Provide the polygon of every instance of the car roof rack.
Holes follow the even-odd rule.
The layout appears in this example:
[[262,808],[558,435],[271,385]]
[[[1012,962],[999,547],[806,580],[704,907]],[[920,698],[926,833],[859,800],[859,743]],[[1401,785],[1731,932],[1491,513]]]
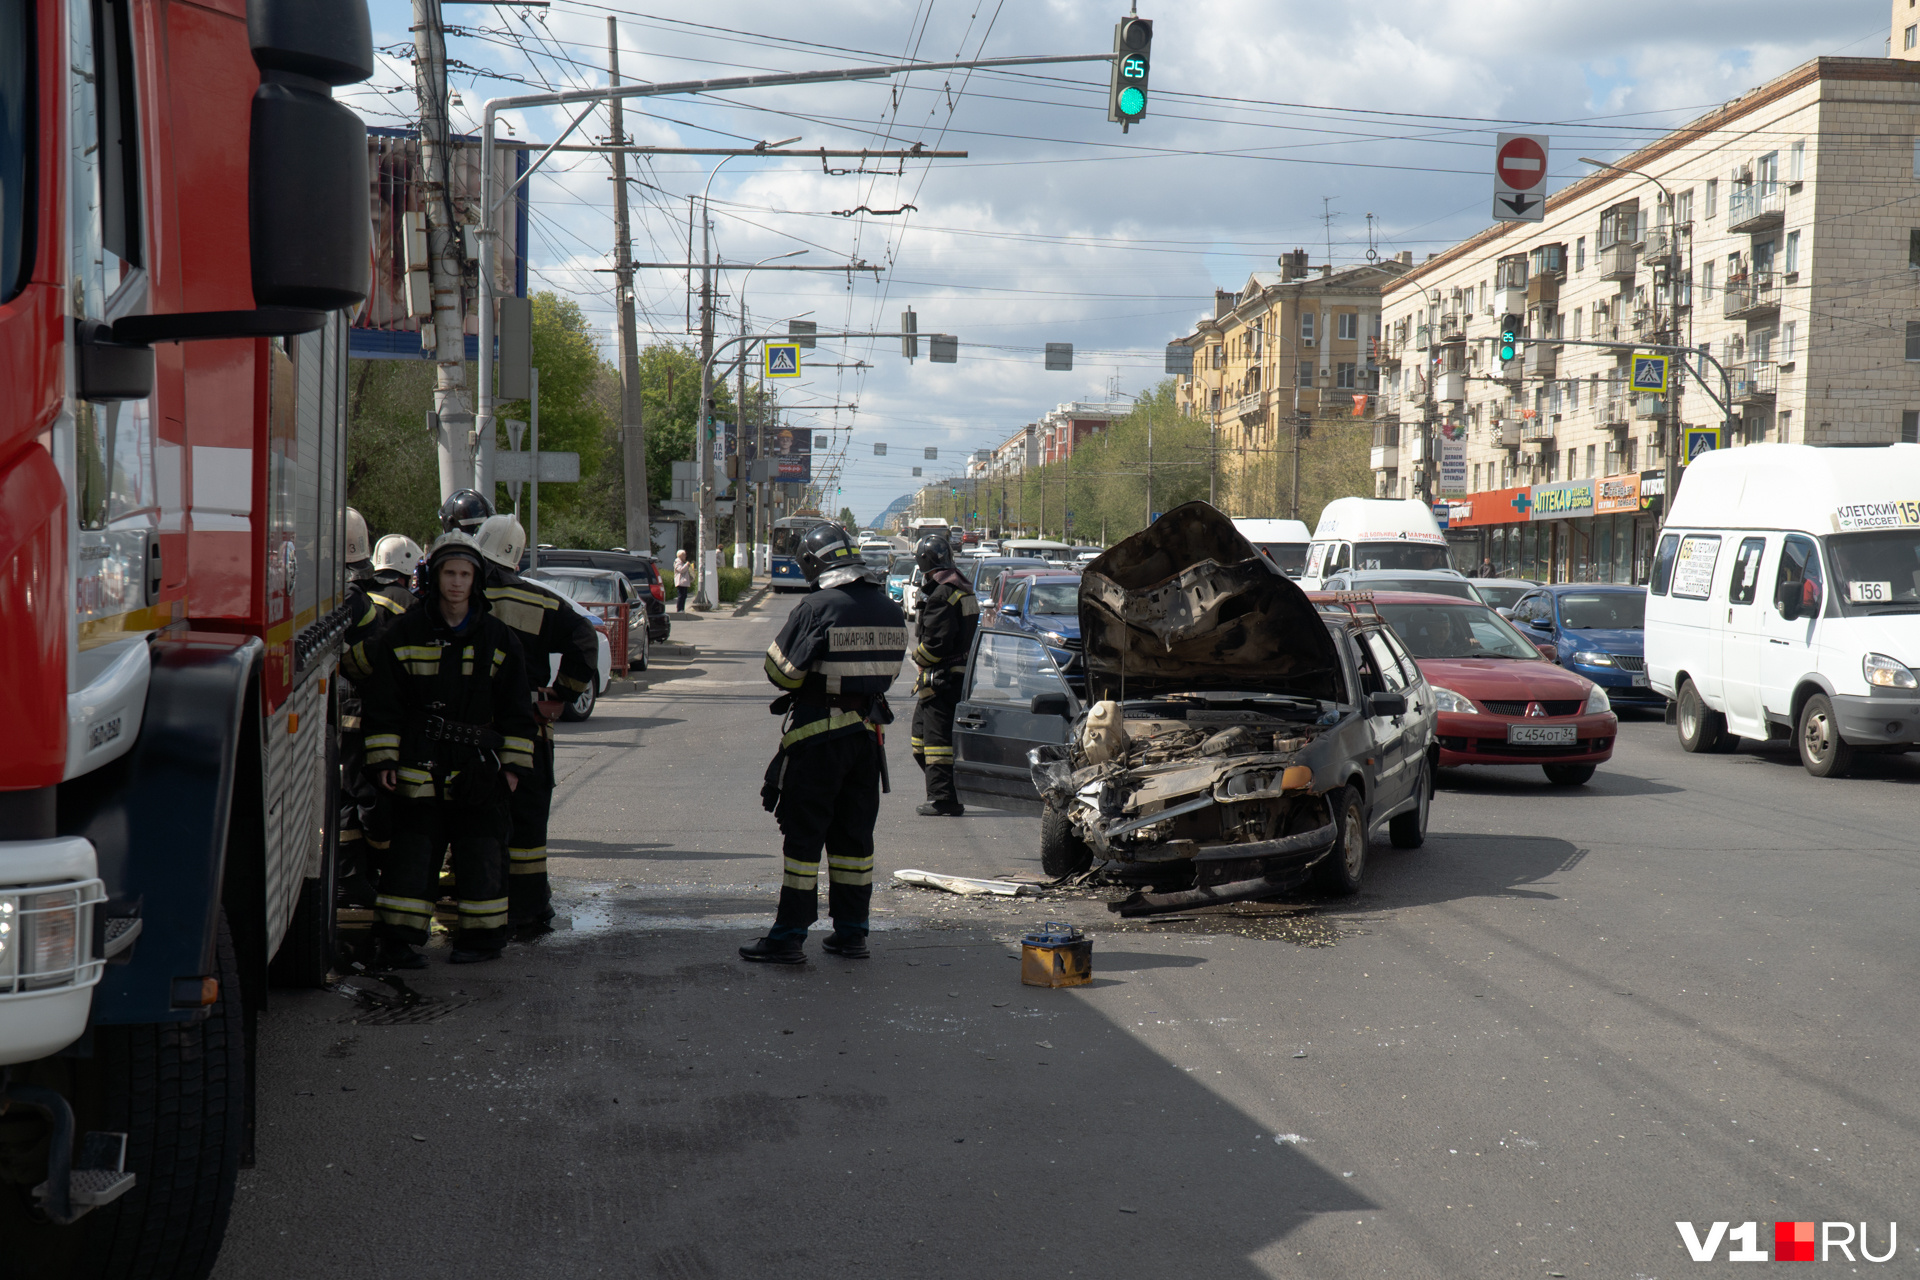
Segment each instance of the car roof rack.
[[1313,601],[1322,613],[1336,614],[1345,613],[1355,621],[1375,621],[1382,620],[1374,601],[1374,594],[1369,591],[1340,591],[1329,593],[1316,593],[1321,597]]

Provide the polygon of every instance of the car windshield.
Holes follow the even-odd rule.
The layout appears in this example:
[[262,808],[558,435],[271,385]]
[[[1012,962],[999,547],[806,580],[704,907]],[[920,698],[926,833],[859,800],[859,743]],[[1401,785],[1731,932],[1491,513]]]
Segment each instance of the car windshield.
[[1264,554],[1279,568],[1290,576],[1297,576],[1304,570],[1308,549],[1307,544],[1295,543],[1256,543],[1257,548]]
[[887,550],[864,550],[860,553],[863,561],[870,566],[885,568],[890,566],[892,558],[891,552]]
[[1499,615],[1482,605],[1410,604],[1378,604],[1378,608],[1417,659],[1479,658],[1539,659],[1539,651]]
[[1645,595],[1639,591],[1616,591],[1612,592],[1570,593],[1559,595],[1558,602],[1561,624],[1566,630],[1581,630],[1644,629]]
[[1362,542],[1354,545],[1354,568],[1358,570],[1431,570],[1452,568],[1447,547],[1428,543],[1396,541],[1383,542]]
[[1498,586],[1481,583],[1474,583],[1482,599],[1489,605],[1497,609],[1510,609],[1533,588],[1529,586]]
[[974,578],[973,586],[977,594],[981,593],[990,594],[1001,575],[1011,569],[1044,567],[1043,561],[1029,559],[1014,561],[994,563],[989,562],[978,565]]
[[1031,588],[1027,611],[1032,614],[1066,615],[1077,614],[1078,606],[1079,585],[1075,582],[1039,582]]
[[618,596],[614,582],[611,578],[558,575],[552,576],[529,574],[529,577],[574,600],[585,603],[608,603],[617,602]]
[[1920,533],[1913,530],[1891,530],[1830,536],[1826,540],[1841,604],[1914,608],[1920,605]]
[[1477,600],[1472,586],[1463,579],[1451,578],[1419,579],[1384,579],[1368,577],[1355,581],[1358,589],[1369,591],[1393,591],[1420,592],[1458,597],[1465,600]]

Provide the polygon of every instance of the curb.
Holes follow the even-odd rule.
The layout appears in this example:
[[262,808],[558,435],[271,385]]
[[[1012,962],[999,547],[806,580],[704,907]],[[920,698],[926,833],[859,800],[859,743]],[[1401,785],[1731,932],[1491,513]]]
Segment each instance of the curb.
[[739,601],[731,616],[735,618],[742,617],[760,603],[771,590],[770,585],[755,588]]

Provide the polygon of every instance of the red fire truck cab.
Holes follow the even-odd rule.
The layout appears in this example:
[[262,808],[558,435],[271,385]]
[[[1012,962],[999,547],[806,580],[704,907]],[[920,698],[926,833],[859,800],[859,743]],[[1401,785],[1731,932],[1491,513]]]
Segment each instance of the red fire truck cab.
[[220,1245],[238,1168],[251,1159],[252,1032],[271,981],[319,983],[332,960],[333,674],[344,617],[344,316],[368,287],[368,189],[364,127],[330,92],[372,74],[365,0],[0,0],[0,741],[0,1254],[0,1268],[37,1276],[206,1276]]

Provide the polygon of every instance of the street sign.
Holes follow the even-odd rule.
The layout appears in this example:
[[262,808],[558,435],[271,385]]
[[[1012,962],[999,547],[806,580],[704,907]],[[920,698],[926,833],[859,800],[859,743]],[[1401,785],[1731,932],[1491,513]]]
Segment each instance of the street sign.
[[[539,480],[543,483],[572,483],[579,481],[579,453],[570,451],[552,451],[542,450],[539,455]],[[533,479],[532,454],[525,452],[502,452],[494,455],[494,480],[505,483],[529,482]]]
[[1169,343],[1165,350],[1164,373],[1172,375],[1193,373],[1193,349],[1182,343]]
[[1663,394],[1667,389],[1669,356],[1635,353],[1632,357],[1631,384],[1634,391],[1652,394]]
[[1045,370],[1070,371],[1073,367],[1073,345],[1069,343],[1045,343]]
[[1549,138],[1546,134],[1497,134],[1494,180],[1493,219],[1501,221],[1544,221],[1545,199],[1544,185],[1547,171]]
[[938,456],[938,448],[929,446],[924,448],[924,456],[926,460],[937,460]]
[[1682,466],[1687,465],[1705,453],[1720,448],[1720,432],[1718,428],[1704,428],[1686,427],[1684,433],[1685,437],[1683,447]]
[[912,475],[915,477],[921,477],[923,474],[923,468],[918,466],[912,467]]
[[879,457],[887,455],[887,444],[883,443],[875,443],[873,447],[874,456]]
[[1451,511],[1452,504],[1444,500],[1432,502],[1432,510],[1437,524],[1440,529],[1445,530],[1450,527]]
[[769,378],[797,378],[801,376],[800,344],[796,342],[770,343],[764,346],[765,376]]

